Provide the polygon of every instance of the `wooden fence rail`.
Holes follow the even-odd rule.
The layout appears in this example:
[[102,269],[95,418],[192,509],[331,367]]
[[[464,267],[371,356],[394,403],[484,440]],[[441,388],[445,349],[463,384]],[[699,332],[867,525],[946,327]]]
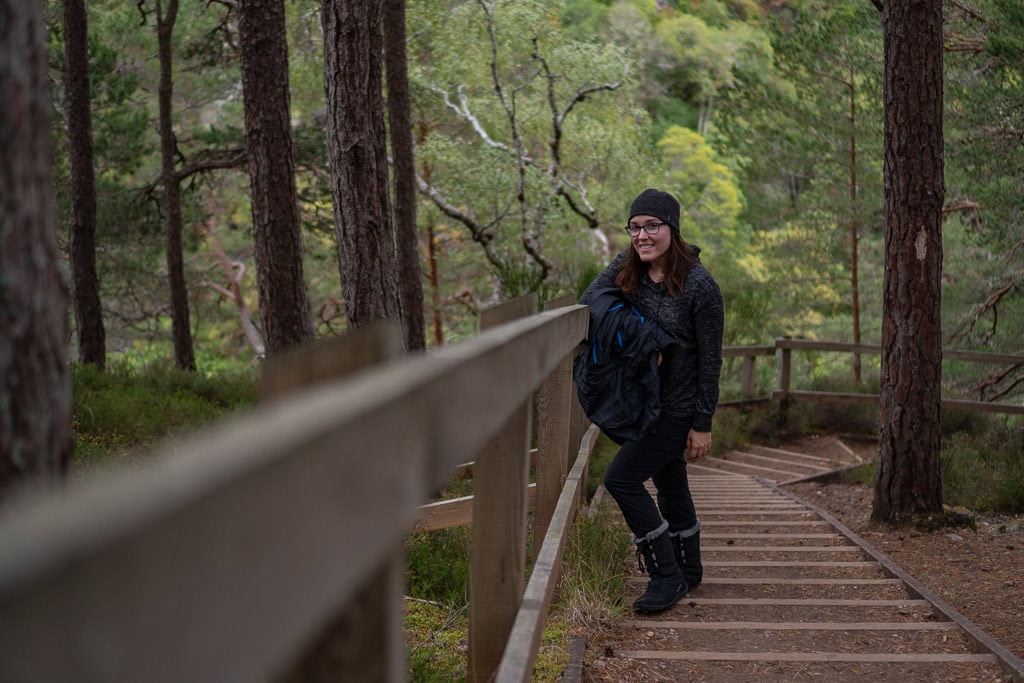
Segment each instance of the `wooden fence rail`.
[[[758,356],[776,356],[777,372],[776,386],[765,399],[780,401],[790,399],[853,403],[877,403],[879,398],[877,393],[832,392],[792,389],[792,355],[794,351],[812,351],[859,355],[881,354],[881,347],[872,345],[785,338],[777,338],[773,346],[739,346],[725,347],[722,354],[726,357],[739,357],[743,359],[741,371],[741,392],[745,401],[756,400],[754,382],[754,364]],[[942,359],[1024,366],[1024,355],[1004,354],[945,349]],[[946,408],[1013,414],[1024,414],[1024,404],[1017,404],[944,398],[941,405]]]
[[[57,493],[36,495],[9,506],[0,520],[0,681],[46,681],[248,682],[291,678],[303,655],[344,608],[361,608],[356,597],[400,551],[400,538],[414,527],[420,505],[449,478],[456,465],[475,459],[478,468],[496,457],[519,462],[511,466],[524,471],[529,449],[521,436],[516,452],[486,453],[498,434],[527,434],[523,416],[538,388],[565,364],[587,331],[587,308],[571,304],[486,330],[477,337],[285,394],[202,431],[162,445],[145,467],[109,473]],[[502,655],[488,646],[502,629],[507,641],[524,593],[478,586],[471,591],[491,590],[490,608],[474,620],[474,680],[487,679],[496,672]],[[405,675],[402,646],[393,636],[399,613],[383,618],[385,638],[356,664],[343,660],[335,674],[358,670],[359,680],[401,680]],[[499,509],[491,516],[491,535],[509,539],[509,529],[523,524],[525,506],[506,520]],[[578,429],[581,421],[551,399],[547,409]],[[476,481],[477,497],[494,501],[499,494]],[[526,548],[507,548],[504,552],[519,556],[503,566],[516,567]],[[561,502],[545,502],[559,521]],[[390,342],[368,336],[359,345]],[[400,586],[392,573],[380,585]],[[558,448],[577,455],[567,442]],[[561,387],[549,394],[565,398]]]
[[[571,356],[587,331],[587,309],[567,301],[551,302],[541,314],[527,301],[517,301],[487,315],[496,326],[458,344],[400,358],[397,327],[371,327],[283,359],[263,377],[267,400],[252,410],[159,447],[145,466],[103,474],[59,492],[39,493],[9,505],[0,517],[0,682],[116,681],[250,683],[254,681],[401,680],[406,674],[401,637],[400,541],[422,515],[420,508],[465,462],[474,461],[473,537],[469,680],[528,681],[569,527],[582,495],[588,456],[598,432],[587,427],[571,392]],[[790,389],[792,350],[877,353],[876,347],[780,339],[772,346],[727,348],[725,356],[743,356],[743,393],[753,395],[755,357],[776,354],[779,383],[772,397],[826,400],[877,400],[876,396],[820,395]],[[523,587],[530,434],[537,433],[535,506],[538,524],[534,573]],[[1024,357],[947,350],[945,358],[1018,364]],[[957,401],[950,405],[1022,413],[1022,407]],[[327,659],[314,646],[328,638]]]

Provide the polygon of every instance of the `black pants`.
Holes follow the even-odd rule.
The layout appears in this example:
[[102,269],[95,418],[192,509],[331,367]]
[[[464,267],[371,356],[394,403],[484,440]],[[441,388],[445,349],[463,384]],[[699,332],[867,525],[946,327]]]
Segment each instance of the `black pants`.
[[[663,519],[668,521],[668,531],[677,532],[691,529],[699,525],[688,483],[684,454],[687,438],[692,425],[692,419],[668,416],[663,414],[656,422],[652,431],[641,439],[624,443],[607,469],[604,480],[605,488],[618,504],[629,527],[636,537],[643,537],[661,527]],[[652,479],[657,491],[657,505],[645,487],[645,481]]]

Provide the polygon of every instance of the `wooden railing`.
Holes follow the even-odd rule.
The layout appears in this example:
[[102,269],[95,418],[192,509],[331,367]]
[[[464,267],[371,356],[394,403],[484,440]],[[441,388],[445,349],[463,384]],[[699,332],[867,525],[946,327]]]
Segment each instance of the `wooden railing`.
[[[398,681],[406,676],[401,629],[401,539],[414,527],[420,508],[461,463],[474,460],[474,530],[471,562],[469,680],[529,681],[569,526],[584,489],[583,476],[597,430],[583,431],[571,389],[570,358],[588,329],[586,307],[565,305],[482,331],[479,336],[425,353],[390,360],[400,345],[397,327],[370,327],[289,358],[264,378],[269,399],[251,411],[159,447],[143,467],[107,473],[60,492],[31,496],[8,507],[0,518],[0,681],[77,681],[218,682],[350,680]],[[529,583],[525,585],[527,473],[534,396],[538,403],[537,481],[538,551]]]
[[[370,327],[269,363],[263,381],[267,400],[251,411],[159,447],[144,466],[106,473],[58,492],[40,493],[9,505],[0,516],[0,681],[76,681],[218,682],[352,680],[400,681],[406,676],[401,628],[401,540],[422,516],[421,506],[462,464],[473,460],[473,535],[468,676],[471,680],[528,681],[558,574],[567,531],[583,495],[587,461],[598,431],[586,430],[571,389],[571,357],[587,330],[587,308],[562,300],[540,313],[525,299],[485,312],[480,336],[422,354],[403,356],[397,326]],[[776,354],[779,384],[772,397],[824,400],[878,400],[872,395],[825,395],[790,388],[790,357],[794,349],[877,354],[875,347],[779,339],[774,346],[729,348],[725,355],[743,356],[742,385],[753,394],[755,357]],[[529,463],[532,433],[536,432],[536,554],[529,582],[524,585]],[[1020,364],[1021,356],[945,352],[945,357]]]
[[[760,400],[780,401],[789,399],[852,403],[878,403],[878,393],[836,392],[811,391],[792,388],[792,355],[794,351],[813,351],[857,355],[880,355],[881,347],[872,345],[783,338],[777,338],[773,346],[737,346],[725,347],[723,354],[726,358],[738,357],[743,359],[741,370],[741,392],[743,399],[739,403]],[[1019,366],[1024,365],[1024,355],[1001,354],[947,349],[943,351],[943,359]],[[1013,414],[1024,414],[1024,404],[1017,404],[944,398],[942,404],[944,408]],[[766,396],[757,399],[755,387],[755,362],[758,356],[776,356],[776,387]]]

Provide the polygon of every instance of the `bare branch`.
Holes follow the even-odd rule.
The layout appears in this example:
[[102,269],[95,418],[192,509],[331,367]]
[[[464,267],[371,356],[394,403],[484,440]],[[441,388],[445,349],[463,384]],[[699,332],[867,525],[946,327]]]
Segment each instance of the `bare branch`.
[[[549,168],[549,173],[555,181],[555,194],[564,198],[572,211],[586,220],[589,228],[597,228],[599,224],[593,207],[586,200],[585,193],[580,187],[569,182],[562,172],[561,145],[564,122],[576,104],[584,101],[587,95],[601,91],[611,91],[617,89],[621,83],[607,84],[587,87],[576,91],[560,113],[557,106],[554,89],[557,76],[552,73],[546,60],[540,52],[535,37],[533,58],[539,62],[547,81],[547,97],[552,116],[552,135],[549,143],[552,159]],[[581,208],[574,197],[566,190],[566,186],[575,191],[586,208]]]
[[972,332],[984,315],[991,314],[992,318],[990,329],[982,336],[982,343],[986,342],[994,336],[998,328],[998,308],[1005,298],[1018,287],[1020,281],[1024,273],[1024,269],[1012,275],[1009,280],[999,287],[991,291],[984,302],[975,307],[963,325],[962,329],[955,334],[954,338],[963,337]]
[[207,223],[207,233],[218,262],[227,281],[226,287],[205,280],[201,283],[220,293],[233,302],[238,310],[241,324],[246,338],[256,354],[261,359],[265,357],[265,346],[259,333],[252,321],[252,315],[241,289],[241,285],[245,272],[245,263],[229,259],[224,251],[217,234],[216,227],[216,219],[213,211],[212,200],[208,200],[211,215]]
[[183,167],[176,172],[175,176],[179,182],[187,179],[197,174],[214,170],[229,169],[237,168],[245,164],[247,160],[246,150],[230,150],[226,152],[227,156],[213,156],[193,163]]
[[944,45],[943,50],[946,52],[969,52],[977,54],[984,51],[984,45],[985,41],[982,39],[968,38],[964,38],[954,35],[950,35]]
[[966,6],[962,3],[955,0],[951,0],[950,4],[967,16],[981,23],[987,24],[987,21],[976,9]]
[[441,95],[446,106],[458,115],[460,119],[470,124],[475,132],[488,146],[511,153],[513,151],[507,144],[494,140],[470,109],[468,99],[465,94],[463,86],[459,85],[457,89],[459,104],[453,103],[448,92],[440,88],[429,86],[431,90]]
[[[1008,395],[1024,382],[1024,375],[1018,373],[1024,369],[1024,365],[1015,364],[994,373],[977,382],[970,390],[978,396],[979,400],[988,401],[996,401]],[[999,388],[1008,378],[1012,380],[1003,387]],[[1015,373],[1019,375],[1014,377]]]
[[543,223],[542,216],[537,216],[538,220],[531,221],[528,215],[528,204],[526,194],[526,169],[530,162],[525,144],[521,135],[516,114],[515,99],[518,90],[526,88],[536,75],[528,77],[507,96],[498,69],[498,43],[495,30],[493,13],[494,5],[482,0],[478,1],[486,16],[488,36],[490,43],[490,69],[493,88],[505,111],[513,143],[515,147],[518,181],[517,196],[521,241],[527,254],[542,268],[537,280],[543,282],[554,266],[552,262],[543,256],[539,238],[540,227]]
[[976,202],[964,199],[965,200],[958,200],[943,208],[941,213],[949,213],[959,211],[966,211],[970,210],[976,212],[980,209],[980,205]]
[[417,174],[416,180],[419,191],[429,198],[442,213],[468,228],[474,241],[481,245],[489,262],[497,269],[501,270],[506,267],[504,262],[494,249],[492,244],[493,236],[488,230],[501,219],[501,215],[489,224],[482,224],[467,213],[452,205],[442,196],[438,190]]
[[145,4],[145,0],[136,0],[136,6],[141,16],[140,26],[144,26],[146,24],[147,16],[147,11],[144,6]]
[[1018,249],[1024,246],[1024,237],[1012,246],[1008,254],[1007,259],[1008,264],[1014,257]]

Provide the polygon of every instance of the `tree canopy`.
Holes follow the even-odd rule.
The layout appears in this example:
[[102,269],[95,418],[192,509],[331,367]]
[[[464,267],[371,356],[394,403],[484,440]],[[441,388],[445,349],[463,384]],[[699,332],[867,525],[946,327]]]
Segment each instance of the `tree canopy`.
[[[646,186],[662,186],[684,202],[685,237],[703,247],[702,259],[720,276],[728,308],[727,343],[761,343],[778,334],[879,341],[882,315],[882,25],[875,4],[747,0],[707,0],[696,4],[649,0],[410,1],[405,4],[411,128],[418,199],[415,236],[422,266],[425,318],[432,321],[434,344],[473,332],[475,310],[526,290],[546,296],[573,291],[627,242],[619,229],[630,198]],[[1024,16],[1014,0],[948,4],[945,30],[946,128],[946,242],[943,309],[947,343],[1016,352],[1022,278],[1020,202]],[[165,271],[157,116],[158,70],[152,6],[98,1],[89,4],[89,68],[97,196],[96,267],[109,351],[169,356],[169,294]],[[244,268],[237,285],[256,322],[261,319],[247,178],[239,156],[245,149],[237,16],[231,4],[182,0],[174,37],[173,119],[181,194],[183,262],[199,364],[252,356],[218,251]],[[319,8],[286,0],[290,105],[303,258],[314,329],[321,335],[343,330],[346,294],[337,269],[337,241],[325,129],[324,40]],[[48,2],[56,148],[55,183],[61,220],[69,215],[67,126],[59,5]],[[1022,391],[1020,376],[958,375],[948,380],[973,397],[1006,397]]]

